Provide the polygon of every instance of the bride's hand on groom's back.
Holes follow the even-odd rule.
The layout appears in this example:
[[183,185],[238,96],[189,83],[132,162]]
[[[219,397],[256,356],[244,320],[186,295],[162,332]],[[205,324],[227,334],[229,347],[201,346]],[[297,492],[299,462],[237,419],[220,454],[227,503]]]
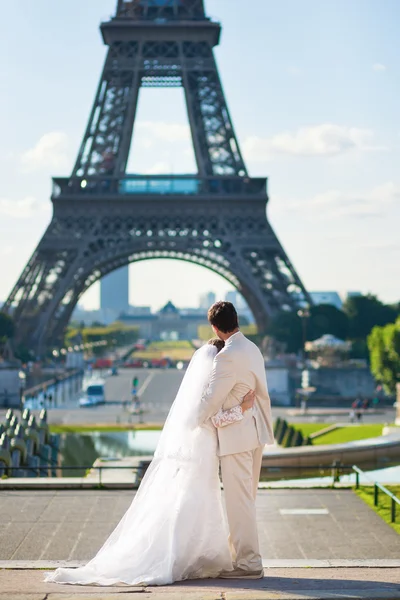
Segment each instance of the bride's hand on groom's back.
[[244,396],[243,401],[241,404],[242,411],[243,413],[252,408],[254,404],[256,396],[254,390],[251,390]]

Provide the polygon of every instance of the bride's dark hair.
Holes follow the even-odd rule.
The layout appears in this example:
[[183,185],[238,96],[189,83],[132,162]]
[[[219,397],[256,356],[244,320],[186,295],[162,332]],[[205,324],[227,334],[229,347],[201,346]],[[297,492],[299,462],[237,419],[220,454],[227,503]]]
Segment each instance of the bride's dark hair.
[[217,337],[213,338],[211,338],[207,343],[216,347],[217,348],[217,352],[221,351],[224,347],[225,346],[225,342],[219,338]]

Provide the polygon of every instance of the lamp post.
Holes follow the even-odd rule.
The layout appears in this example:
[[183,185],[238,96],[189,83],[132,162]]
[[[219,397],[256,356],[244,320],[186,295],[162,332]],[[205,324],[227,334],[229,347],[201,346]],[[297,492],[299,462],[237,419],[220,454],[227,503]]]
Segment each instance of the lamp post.
[[308,395],[311,389],[309,379],[309,371],[307,370],[306,357],[306,349],[305,349],[307,338],[307,320],[310,316],[309,308],[307,304],[306,306],[301,309],[299,309],[297,313],[301,320],[302,324],[302,342],[303,340],[302,349],[302,375],[301,390],[299,390],[302,395],[301,405],[303,413],[305,414],[307,410],[307,405]]
[[23,408],[24,390],[25,390],[26,386],[26,375],[24,371],[20,370],[18,374],[19,378],[20,390],[19,388],[20,396],[20,409],[22,412]]
[[310,314],[308,306],[303,307],[305,308],[299,309],[297,313],[301,320],[302,324],[302,331],[303,341],[302,350],[303,364],[303,368],[305,368],[306,364],[306,354],[305,347],[307,339],[307,320],[310,316]]

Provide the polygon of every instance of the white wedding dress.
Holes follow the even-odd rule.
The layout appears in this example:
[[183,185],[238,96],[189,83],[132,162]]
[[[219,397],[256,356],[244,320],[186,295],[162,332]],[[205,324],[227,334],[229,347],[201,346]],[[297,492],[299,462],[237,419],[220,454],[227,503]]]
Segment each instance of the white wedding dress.
[[47,573],[45,581],[81,585],[96,584],[106,586],[121,583],[132,585],[144,584],[161,585],[187,579],[215,577],[223,570],[232,570],[232,564],[228,541],[228,532],[223,512],[218,467],[216,431],[213,426],[198,426],[197,409],[209,377],[217,350],[213,345],[205,345],[196,352],[189,366],[169,414],[153,459],[130,507],[116,528],[94,558],[81,568],[59,568],[53,572]]

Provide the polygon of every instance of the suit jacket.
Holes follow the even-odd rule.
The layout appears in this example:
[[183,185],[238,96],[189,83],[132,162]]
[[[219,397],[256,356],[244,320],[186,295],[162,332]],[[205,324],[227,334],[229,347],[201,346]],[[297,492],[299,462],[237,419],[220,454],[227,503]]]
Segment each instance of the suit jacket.
[[221,409],[229,409],[240,404],[248,391],[252,389],[256,391],[256,399],[253,409],[245,412],[242,420],[225,427],[218,428],[219,456],[238,453],[255,449],[261,445],[274,444],[274,440],[270,400],[267,387],[264,359],[258,347],[248,339],[239,331],[231,336],[225,343],[225,347],[216,355],[209,383],[202,397],[200,409],[200,419],[203,424]]

